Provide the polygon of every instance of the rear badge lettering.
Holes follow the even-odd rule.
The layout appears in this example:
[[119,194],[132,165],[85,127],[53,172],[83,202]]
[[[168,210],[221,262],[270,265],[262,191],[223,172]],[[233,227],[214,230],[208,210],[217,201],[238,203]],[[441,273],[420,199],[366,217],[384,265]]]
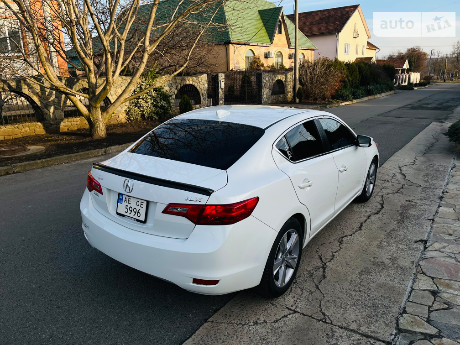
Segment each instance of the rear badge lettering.
[[201,203],[203,199],[204,198],[192,197],[187,196],[185,199],[186,201],[193,202],[197,202]]

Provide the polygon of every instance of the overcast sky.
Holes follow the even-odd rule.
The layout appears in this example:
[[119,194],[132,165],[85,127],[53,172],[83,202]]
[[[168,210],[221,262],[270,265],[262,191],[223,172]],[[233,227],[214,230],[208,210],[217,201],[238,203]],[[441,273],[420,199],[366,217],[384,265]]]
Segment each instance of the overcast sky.
[[[437,0],[433,1],[419,0],[367,0],[360,3],[372,36],[370,41],[382,49],[377,56],[381,58],[391,53],[400,50],[405,50],[409,47],[416,46],[421,46],[428,54],[433,50],[444,54],[452,52],[452,47],[460,38],[460,0]],[[456,37],[442,38],[386,38],[376,37],[373,32],[373,12],[457,12],[456,29]],[[314,0],[299,0],[299,12],[317,10],[358,4],[360,2],[348,1],[326,0],[322,1]],[[270,0],[278,6],[283,6],[286,14],[290,14],[294,12],[294,0]]]

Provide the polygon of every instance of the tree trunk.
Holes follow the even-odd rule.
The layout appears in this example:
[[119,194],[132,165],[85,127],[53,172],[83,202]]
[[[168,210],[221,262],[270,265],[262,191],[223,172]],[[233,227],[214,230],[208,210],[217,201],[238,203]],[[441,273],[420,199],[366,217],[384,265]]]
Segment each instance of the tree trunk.
[[103,119],[103,118],[100,107],[90,107],[90,111],[91,121],[90,126],[91,134],[93,139],[101,139],[106,138],[106,125]]

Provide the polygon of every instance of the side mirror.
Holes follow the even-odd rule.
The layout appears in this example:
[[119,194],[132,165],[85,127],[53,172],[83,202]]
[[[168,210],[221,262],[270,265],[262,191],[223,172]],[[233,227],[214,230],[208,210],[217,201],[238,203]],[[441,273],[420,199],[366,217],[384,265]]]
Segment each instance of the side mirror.
[[370,147],[372,142],[372,139],[370,137],[361,135],[358,135],[357,138],[357,146],[362,147]]

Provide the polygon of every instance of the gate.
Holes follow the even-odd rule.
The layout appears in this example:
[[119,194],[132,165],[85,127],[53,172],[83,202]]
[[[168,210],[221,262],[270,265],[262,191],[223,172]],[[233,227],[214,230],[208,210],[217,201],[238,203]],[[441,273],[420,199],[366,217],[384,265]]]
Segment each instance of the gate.
[[2,91],[0,94],[0,125],[15,124],[29,122],[44,121],[44,117],[40,109],[32,99],[26,95],[8,91]]
[[231,71],[225,73],[225,83],[224,94],[225,104],[262,104],[262,76],[261,72],[253,71]]

